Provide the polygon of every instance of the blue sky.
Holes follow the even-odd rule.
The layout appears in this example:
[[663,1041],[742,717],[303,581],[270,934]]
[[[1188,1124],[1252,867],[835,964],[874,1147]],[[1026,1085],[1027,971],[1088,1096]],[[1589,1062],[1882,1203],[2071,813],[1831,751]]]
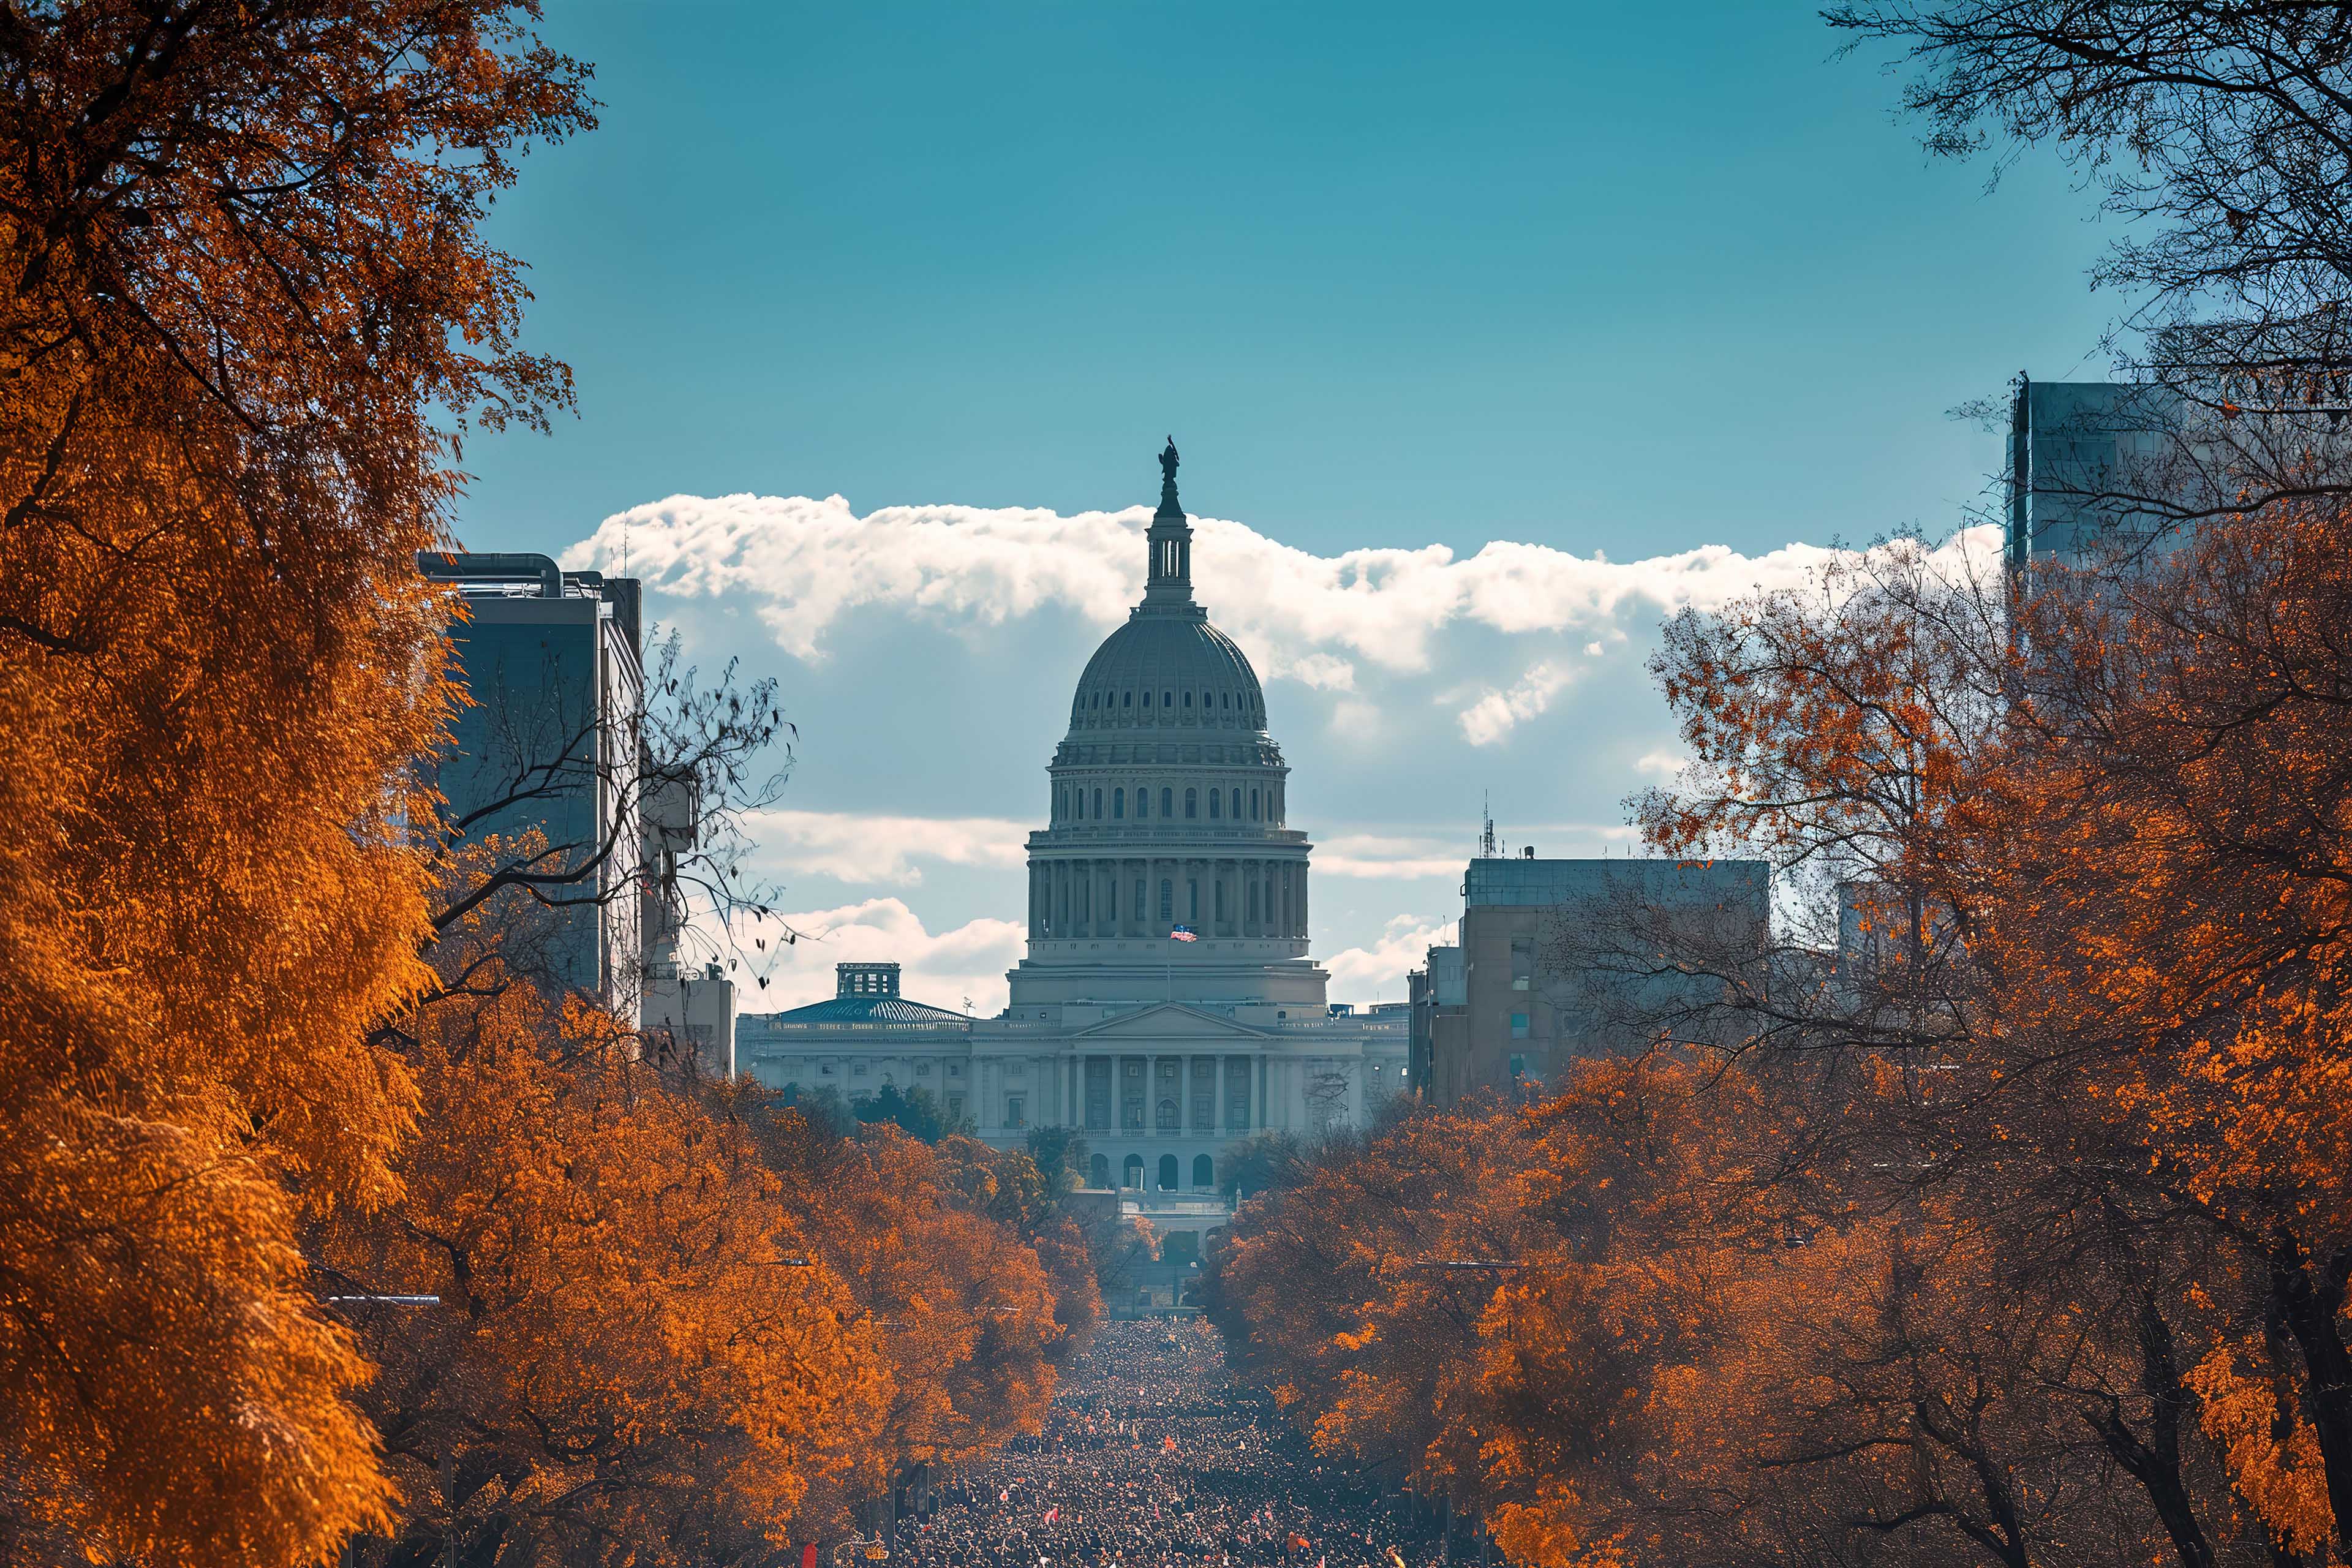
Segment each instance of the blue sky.
[[[1204,539],[1201,594],[1267,671],[1273,725],[1296,767],[1293,816],[1331,845],[1390,846],[1318,882],[1318,945],[1339,956],[1342,994],[1399,994],[1402,955],[1448,916],[1453,879],[1430,864],[1468,847],[1484,789],[1509,831],[1567,853],[1596,847],[1673,740],[1639,664],[1673,588],[1596,587],[1570,563],[1657,561],[1719,546],[1709,583],[1789,567],[1783,546],[1958,526],[1999,458],[1997,438],[1945,413],[2028,368],[2043,379],[2104,374],[2097,333],[2122,302],[2088,293],[2083,272],[2106,237],[2060,170],[2031,158],[1988,195],[1983,167],[1930,163],[1889,113],[1897,83],[1794,5],[1405,7],[1240,5],[617,5],[559,0],[549,41],[596,64],[601,130],[531,158],[493,224],[497,239],[532,263],[530,342],[574,366],[581,415],[554,432],[477,440],[459,532],[473,548],[566,550],[624,513],[663,560],[653,606],[710,659],[779,677],[803,731],[791,805],[769,848],[794,907],[841,928],[768,994],[802,996],[834,959],[902,948],[950,1003],[1013,957],[1020,827],[1037,819],[1069,686],[1117,609],[1071,563],[1120,560],[1116,533],[1025,523],[1150,504],[1160,437],[1176,434],[1189,508],[1231,524],[1232,583]],[[1494,612],[1486,574],[1423,569],[1411,581],[1453,597],[1413,665],[1379,656],[1393,617],[1315,586],[1336,572],[1376,599],[1394,563],[1442,546],[1458,567],[1497,541],[1548,552],[1517,591],[1601,595],[1541,619]]]

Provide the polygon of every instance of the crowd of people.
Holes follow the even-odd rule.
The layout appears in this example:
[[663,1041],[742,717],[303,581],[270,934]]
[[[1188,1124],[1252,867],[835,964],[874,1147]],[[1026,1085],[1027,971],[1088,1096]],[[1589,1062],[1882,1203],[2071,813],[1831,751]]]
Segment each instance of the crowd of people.
[[891,1557],[925,1568],[1417,1568],[1440,1559],[1439,1531],[1424,1526],[1409,1499],[1349,1468],[1323,1461],[1265,1398],[1230,1375],[1217,1334],[1202,1320],[1106,1323],[1089,1350],[1069,1367],[1042,1433],[1016,1440],[992,1461],[937,1489],[922,1517],[902,1519]]

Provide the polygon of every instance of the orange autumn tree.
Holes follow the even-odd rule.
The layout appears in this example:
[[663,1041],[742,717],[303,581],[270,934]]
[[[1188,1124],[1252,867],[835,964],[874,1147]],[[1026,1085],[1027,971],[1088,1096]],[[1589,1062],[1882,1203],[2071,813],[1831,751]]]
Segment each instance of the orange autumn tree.
[[[1525,1120],[1540,1158],[1506,1182],[1427,1179],[1496,1133],[1465,1129],[1444,1156],[1398,1139],[1318,1157],[1314,1176],[1238,1220],[1231,1281],[1266,1370],[1319,1437],[1373,1459],[1367,1435],[1454,1433],[1449,1479],[1525,1562],[2147,1563],[2322,1562],[2341,1554],[2332,1453],[2346,1315],[2336,826],[2342,816],[2346,531],[2319,511],[2213,526],[2168,560],[2029,603],[2013,626],[2000,592],[1948,577],[1913,546],[1838,564],[1822,584],[1676,622],[1659,662],[1698,764],[1679,791],[1642,803],[1652,843],[1675,854],[1759,847],[1780,864],[1785,892],[1847,921],[1790,919],[1761,970],[1704,952],[1659,957],[1723,982],[1712,1027],[1661,1027],[1648,1057],[1579,1064]],[[1514,1238],[1517,1266],[1417,1340],[1428,1291],[1370,1264],[1443,1229],[1423,1202]]]
[[1525,1125],[1510,1110],[1488,1106],[1409,1116],[1358,1145],[1342,1142],[1308,1155],[1295,1183],[1242,1206],[1216,1256],[1212,1292],[1238,1360],[1325,1451],[1347,1455],[1433,1499],[1449,1495],[1465,1503],[1477,1495],[1485,1405],[1476,1384],[1476,1331],[1486,1304],[1527,1246],[1524,1183],[1537,1159]]
[[360,1563],[496,1556],[573,1563],[693,1563],[779,1551],[803,1519],[810,1493],[844,1474],[878,1439],[893,1386],[882,1336],[786,1209],[738,1122],[711,1115],[689,1087],[665,1082],[610,1019],[576,1002],[559,1010],[491,963],[468,965],[478,996],[440,1000],[408,1020],[407,1061],[429,1108],[397,1162],[404,1199],[376,1215],[339,1215],[313,1241],[322,1271],[341,1294],[439,1296],[430,1309],[362,1301],[347,1308],[379,1370],[362,1403],[380,1428],[401,1497],[390,1539],[356,1544]]
[[2352,658],[2342,631],[2352,605],[2352,521],[2331,500],[2270,507],[2205,526],[2161,563],[2115,576],[2096,595],[2052,581],[2025,607],[2025,631],[2046,654],[2031,666],[2011,800],[2034,791],[2047,805],[2026,852],[2000,855],[2019,871],[1995,934],[2008,968],[2026,978],[2013,1004],[2021,1034],[2097,1042],[2084,1118],[2131,1152],[2137,1203],[2163,1206],[2183,1237],[2213,1255],[2195,1279],[2183,1346],[2206,1435],[2224,1448],[2237,1489],[2284,1549],[2352,1556],[2352,1326],[2346,1314],[2352,1260],[2352,904],[2344,891],[2352,868]]
[[390,1498],[367,1428],[344,1396],[363,1375],[349,1337],[319,1312],[292,1246],[297,1211],[382,1205],[398,1192],[390,1159],[417,1105],[406,1071],[362,1044],[366,1030],[416,984],[425,904],[399,837],[399,767],[430,743],[441,714],[438,638],[409,563],[442,535],[455,481],[439,408],[468,420],[538,422],[569,395],[562,369],[514,347],[523,294],[513,261],[482,243],[477,224],[523,142],[587,124],[583,69],[539,47],[520,24],[530,8],[486,0],[225,4],[210,0],[44,0],[0,14],[0,252],[9,282],[0,322],[0,1524],[29,1552],[193,1564],[315,1563],[352,1526],[383,1521]]
[[1055,1366],[1066,1331],[1057,1315],[1087,1323],[1098,1308],[1090,1268],[1066,1279],[1079,1297],[1067,1308],[1058,1306],[1055,1279],[1003,1201],[1002,1184],[1044,1187],[1026,1154],[988,1151],[968,1140],[950,1139],[935,1151],[887,1122],[868,1125],[845,1137],[759,1092],[739,1090],[734,1100],[813,1249],[839,1274],[888,1368],[888,1402],[880,1428],[831,1496],[832,1518],[845,1519],[849,1502],[883,1493],[918,1465],[965,1465],[1017,1434],[1038,1431],[1055,1386]]

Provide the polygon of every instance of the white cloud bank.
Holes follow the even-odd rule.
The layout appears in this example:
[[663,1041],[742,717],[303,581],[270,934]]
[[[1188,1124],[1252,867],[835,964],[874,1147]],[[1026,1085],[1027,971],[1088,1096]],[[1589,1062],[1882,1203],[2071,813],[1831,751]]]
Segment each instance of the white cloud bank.
[[[800,659],[817,660],[835,623],[863,608],[889,606],[952,626],[993,625],[1059,605],[1108,628],[1122,620],[1142,589],[1148,508],[1062,515],[1037,508],[886,507],[860,516],[840,495],[821,500],[740,494],[712,498],[679,495],[613,515],[562,557],[566,568],[625,569],[656,592],[689,598],[743,595],[777,644]],[[1686,605],[1713,606],[1756,589],[1801,585],[1837,552],[1798,542],[1753,557],[1717,545],[1621,563],[1531,543],[1495,541],[1465,559],[1443,545],[1313,555],[1232,521],[1195,518],[1202,588],[1220,626],[1244,646],[1265,679],[1290,679],[1325,690],[1357,691],[1367,671],[1418,675],[1433,668],[1433,644],[1451,627],[1471,626],[1513,637],[1541,635],[1591,656],[1625,626]],[[1529,664],[1513,686],[1485,689],[1458,717],[1465,741],[1491,745],[1544,710],[1572,678],[1560,657]],[[1956,564],[1998,552],[1996,531],[1980,528],[1959,534],[1939,550]]]
[[1025,840],[1032,825],[992,817],[940,818],[779,809],[747,814],[744,828],[761,845],[763,857],[785,866],[794,875],[814,874],[849,883],[917,886],[924,880],[919,860],[937,860],[952,866],[1018,869],[1025,864]]
[[1388,920],[1377,940],[1370,945],[1347,949],[1323,961],[1331,976],[1330,994],[1335,1000],[1392,1001],[1406,1000],[1405,973],[1424,965],[1429,946],[1452,941],[1455,927],[1452,920],[1402,913]]

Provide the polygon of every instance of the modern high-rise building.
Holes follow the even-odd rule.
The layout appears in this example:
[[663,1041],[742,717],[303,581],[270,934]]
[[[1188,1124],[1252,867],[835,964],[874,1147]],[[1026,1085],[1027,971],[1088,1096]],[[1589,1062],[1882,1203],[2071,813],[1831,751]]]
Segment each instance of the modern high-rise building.
[[2193,487],[2196,456],[2180,446],[2180,425],[2188,405],[2179,396],[2161,385],[2118,383],[2034,382],[2021,377],[2012,398],[2008,450],[2007,567],[2014,580],[2043,563],[2075,567],[2095,565],[2108,552],[2158,538],[2172,525],[2166,504]]
[[503,840],[502,865],[524,858],[548,907],[534,941],[517,953],[518,962],[542,985],[594,995],[626,1018],[636,1014],[645,962],[640,879],[646,829],[640,808],[643,686],[639,583],[591,572],[564,573],[544,554],[425,552],[417,561],[423,575],[452,586],[464,612],[449,627],[457,678],[469,699],[452,721],[452,747],[437,760],[436,780],[461,847]]

